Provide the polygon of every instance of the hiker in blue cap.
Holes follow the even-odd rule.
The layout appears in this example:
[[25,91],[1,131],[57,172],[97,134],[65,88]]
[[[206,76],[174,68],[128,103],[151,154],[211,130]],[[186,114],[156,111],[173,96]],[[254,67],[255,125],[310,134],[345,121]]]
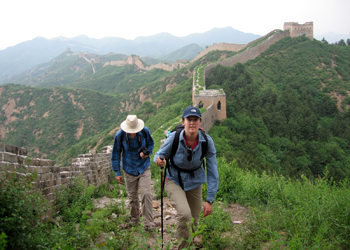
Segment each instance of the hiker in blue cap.
[[[201,123],[201,114],[199,109],[195,107],[188,107],[183,111],[182,122],[185,128],[178,132],[171,132],[166,140],[159,150],[154,156],[153,160],[161,169],[167,162],[165,174],[166,178],[165,183],[165,189],[172,205],[176,208],[178,214],[177,233],[177,238],[179,242],[178,249],[180,249],[188,247],[188,239],[193,228],[199,226],[199,218],[202,206],[202,184],[208,182],[208,190],[206,200],[203,205],[203,217],[211,215],[214,198],[217,192],[219,184],[219,179],[215,146],[212,138],[200,129]],[[173,150],[173,144],[177,144],[175,150]],[[204,158],[206,158],[206,176]],[[192,226],[192,218],[194,218],[194,222]]]

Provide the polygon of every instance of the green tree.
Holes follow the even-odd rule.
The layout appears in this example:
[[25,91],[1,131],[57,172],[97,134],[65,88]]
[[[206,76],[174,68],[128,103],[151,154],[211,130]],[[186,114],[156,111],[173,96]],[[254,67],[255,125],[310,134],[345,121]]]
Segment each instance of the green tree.
[[338,45],[342,46],[346,46],[346,44],[344,40],[342,38],[338,43]]

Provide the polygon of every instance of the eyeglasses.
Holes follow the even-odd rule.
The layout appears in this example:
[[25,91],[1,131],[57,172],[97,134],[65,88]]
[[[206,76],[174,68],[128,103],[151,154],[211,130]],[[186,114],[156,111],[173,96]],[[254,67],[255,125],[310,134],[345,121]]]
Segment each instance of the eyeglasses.
[[187,154],[188,152],[187,160],[190,161],[192,160],[192,148],[187,148]]

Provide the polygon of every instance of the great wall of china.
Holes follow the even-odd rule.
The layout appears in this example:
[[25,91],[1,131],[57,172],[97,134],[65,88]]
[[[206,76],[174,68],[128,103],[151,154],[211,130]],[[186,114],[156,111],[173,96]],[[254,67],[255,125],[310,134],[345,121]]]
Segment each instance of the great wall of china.
[[[294,38],[305,34],[309,39],[313,39],[313,22],[308,22],[304,24],[300,24],[293,22],[286,22],[284,25],[284,31],[280,30],[274,30],[262,37],[253,41],[246,45],[228,44],[215,44],[200,53],[203,56],[211,51],[216,50],[243,51],[227,59],[204,66],[203,74],[199,74],[199,72],[193,72],[193,82],[192,99],[193,105],[200,107],[202,106],[207,109],[203,114],[203,119],[202,124],[206,131],[210,130],[216,120],[222,120],[226,119],[226,96],[223,90],[206,90],[205,83],[206,78],[210,76],[212,68],[218,65],[228,66],[232,66],[237,63],[244,63],[257,57],[275,43],[286,37]],[[198,83],[202,80],[204,84],[201,87]],[[195,57],[192,61],[196,59]]]
[[[30,175],[37,172],[37,179],[34,185],[36,190],[40,190],[49,203],[54,203],[56,192],[60,190],[63,186],[73,182],[75,177],[81,177],[87,180],[88,184],[98,186],[104,183],[107,183],[112,173],[110,160],[111,154],[111,146],[107,146],[103,148],[102,153],[98,153],[93,149],[87,154],[80,154],[69,167],[57,167],[53,160],[37,159],[30,160],[26,149],[2,143],[0,138],[0,178],[6,178],[6,172],[14,172],[20,175]],[[216,119],[222,120],[226,118],[226,96],[223,90],[205,90],[205,78],[209,76],[212,68],[219,64],[226,66],[232,66],[237,62],[243,63],[255,58],[272,45],[285,37],[289,36],[294,37],[306,34],[312,40],[313,36],[312,22],[301,25],[294,23],[284,23],[285,31],[280,31],[274,30],[265,36],[254,41],[244,46],[248,48],[243,52],[225,60],[210,64],[204,68],[202,77],[198,70],[193,72],[193,86],[192,97],[193,105],[206,108],[206,110],[202,115],[202,124],[206,132],[209,131]],[[228,44],[218,45],[214,44],[212,49],[208,48],[203,54],[207,53],[215,48],[229,48]],[[198,82],[200,77],[204,78],[204,86],[200,86]],[[230,47],[238,49],[241,47],[235,45]],[[260,41],[258,45],[251,47],[250,46]],[[136,58],[132,58],[136,63]]]

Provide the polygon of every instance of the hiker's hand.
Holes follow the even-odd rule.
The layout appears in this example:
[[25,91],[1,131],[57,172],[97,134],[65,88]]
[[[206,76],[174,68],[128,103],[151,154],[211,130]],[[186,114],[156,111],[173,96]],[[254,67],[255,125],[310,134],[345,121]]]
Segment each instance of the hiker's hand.
[[149,155],[145,155],[142,151],[140,154],[140,156],[143,160],[144,159],[148,157],[149,157]]
[[213,206],[214,205],[212,205],[207,202],[205,202],[203,208],[203,217],[205,217],[211,214]]
[[166,162],[165,158],[161,159],[159,158],[161,157],[157,157],[156,161],[156,165],[160,167],[164,167],[164,166]]
[[123,183],[122,180],[122,175],[118,176],[116,176],[117,181],[121,184]]

